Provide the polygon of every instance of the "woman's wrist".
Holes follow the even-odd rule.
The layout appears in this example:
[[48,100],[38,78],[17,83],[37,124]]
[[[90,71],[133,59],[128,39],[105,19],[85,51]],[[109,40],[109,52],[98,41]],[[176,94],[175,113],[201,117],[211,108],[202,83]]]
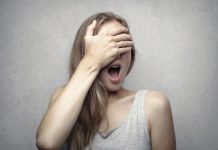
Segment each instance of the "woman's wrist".
[[81,60],[81,64],[85,67],[83,68],[89,69],[87,70],[91,73],[99,73],[99,72],[101,69],[100,65],[96,63],[96,61],[89,57],[86,56]]

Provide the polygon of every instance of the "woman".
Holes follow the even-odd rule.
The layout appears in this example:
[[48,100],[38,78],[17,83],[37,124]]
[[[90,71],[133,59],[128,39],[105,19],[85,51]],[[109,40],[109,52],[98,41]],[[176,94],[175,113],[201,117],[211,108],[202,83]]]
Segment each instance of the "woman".
[[64,145],[66,149],[76,150],[93,149],[93,150],[110,149],[120,150],[121,148],[126,150],[146,150],[150,149],[157,150],[172,150],[176,149],[175,137],[172,114],[169,101],[166,96],[157,91],[151,90],[147,90],[131,91],[122,87],[123,82],[126,76],[130,71],[133,65],[135,58],[135,48],[126,22],[123,18],[113,13],[108,12],[96,14],[88,18],[80,27],[75,38],[70,60],[70,76],[67,84],[55,90],[49,103],[47,111],[42,119],[36,135],[37,140],[36,144],[39,149],[59,149]]

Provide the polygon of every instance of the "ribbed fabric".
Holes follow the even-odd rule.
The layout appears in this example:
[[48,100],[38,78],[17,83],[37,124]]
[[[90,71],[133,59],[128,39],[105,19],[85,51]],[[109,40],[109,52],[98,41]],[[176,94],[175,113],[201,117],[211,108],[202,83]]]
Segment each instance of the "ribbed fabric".
[[127,118],[116,128],[114,129],[109,133],[105,136],[102,136],[99,131],[95,136],[92,142],[85,150],[151,150],[151,144],[148,132],[147,127],[144,108],[144,100],[148,90],[138,90],[136,94],[134,100]]

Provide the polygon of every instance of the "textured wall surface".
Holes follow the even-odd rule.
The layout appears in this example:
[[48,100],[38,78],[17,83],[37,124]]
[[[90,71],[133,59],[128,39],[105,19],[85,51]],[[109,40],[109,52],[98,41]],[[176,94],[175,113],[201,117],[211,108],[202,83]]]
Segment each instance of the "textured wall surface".
[[217,110],[218,84],[217,78],[218,70],[218,65],[217,61],[218,51],[218,1],[214,0],[141,0],[142,1],[120,0],[105,1],[97,0],[92,1],[78,0],[8,0],[0,0],[0,150],[28,150],[37,149],[35,146],[35,135],[40,121],[46,110],[49,99],[54,89],[63,84],[67,81],[69,56],[75,34],[79,26],[86,18],[94,13],[102,11],[112,11],[124,17],[128,21],[133,38],[137,49],[136,62],[132,71],[125,81],[124,86],[133,90],[144,89],[156,89],[166,94],[171,102],[176,133],[177,145],[177,150],[213,150],[218,149],[218,108]]

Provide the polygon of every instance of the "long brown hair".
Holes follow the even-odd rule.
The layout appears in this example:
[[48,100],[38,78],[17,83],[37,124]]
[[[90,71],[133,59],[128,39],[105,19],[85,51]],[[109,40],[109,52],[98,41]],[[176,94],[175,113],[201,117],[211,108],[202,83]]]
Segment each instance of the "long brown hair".
[[[106,112],[108,95],[107,91],[101,81],[97,77],[94,81],[89,90],[86,96],[80,113],[77,120],[74,125],[67,139],[66,143],[69,150],[84,150],[87,145],[91,142],[95,135],[98,130],[100,123],[105,116],[106,119]],[[85,52],[85,44],[84,37],[86,33],[87,27],[95,20],[98,22],[94,31],[94,35],[96,35],[103,24],[108,21],[115,20],[119,22],[124,26],[128,28],[128,24],[124,19],[117,15],[111,12],[104,12],[102,13],[98,13],[91,16],[83,22],[78,31],[76,35],[72,49],[70,58],[69,75],[69,81],[74,73],[79,63],[84,56]],[[131,61],[130,66],[127,73],[128,74],[132,68],[135,58],[135,50],[134,45],[131,52]]]

